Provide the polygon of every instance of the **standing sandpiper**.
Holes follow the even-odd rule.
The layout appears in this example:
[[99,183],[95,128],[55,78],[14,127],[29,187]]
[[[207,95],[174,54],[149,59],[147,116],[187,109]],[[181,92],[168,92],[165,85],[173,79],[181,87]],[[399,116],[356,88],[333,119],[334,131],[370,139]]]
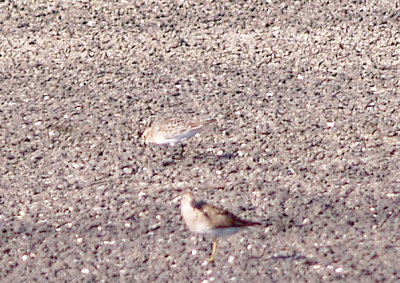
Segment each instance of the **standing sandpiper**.
[[160,145],[166,145],[168,144],[172,146],[183,141],[192,137],[197,133],[205,126],[216,121],[217,120],[213,119],[202,121],[188,120],[171,118],[169,119],[165,119],[155,123],[144,131],[143,136],[145,143],[152,143]]
[[259,225],[262,223],[243,220],[229,212],[221,208],[208,204],[203,201],[196,201],[191,193],[189,192],[182,195],[181,206],[181,212],[185,222],[189,229],[194,232],[213,237],[213,248],[211,256],[207,261],[213,262],[216,256],[218,245],[218,237],[230,236],[247,227]]

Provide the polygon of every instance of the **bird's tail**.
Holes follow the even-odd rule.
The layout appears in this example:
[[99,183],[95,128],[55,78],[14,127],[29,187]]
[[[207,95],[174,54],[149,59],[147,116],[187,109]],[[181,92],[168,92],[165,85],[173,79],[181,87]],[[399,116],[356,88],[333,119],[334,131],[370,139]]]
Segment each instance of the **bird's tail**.
[[211,119],[207,120],[203,122],[204,124],[205,125],[217,122],[217,120],[215,119]]
[[197,128],[201,128],[209,124],[216,122],[216,119],[208,119],[210,120],[200,121],[191,121],[187,124],[192,128],[194,129]]
[[247,226],[258,226],[267,227],[272,225],[271,221],[269,220],[261,220],[260,222],[256,222],[250,221],[247,223]]

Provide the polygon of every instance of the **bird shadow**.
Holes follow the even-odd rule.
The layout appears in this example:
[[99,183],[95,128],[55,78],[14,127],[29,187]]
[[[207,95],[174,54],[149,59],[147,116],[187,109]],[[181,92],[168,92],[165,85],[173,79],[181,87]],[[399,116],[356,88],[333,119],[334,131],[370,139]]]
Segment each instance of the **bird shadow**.
[[[206,154],[201,154],[193,155],[193,160],[197,160],[214,159],[219,160],[226,159],[228,160],[233,159],[237,156],[233,153],[229,153],[227,154],[220,155]],[[181,153],[182,152],[175,152],[171,154],[169,154],[169,159],[162,162],[163,166],[168,166],[173,165],[181,161],[183,161],[187,158],[190,158],[190,155],[186,155]]]
[[193,156],[193,159],[199,159],[214,158],[219,159],[217,160],[224,159],[233,159],[238,155],[234,153],[226,153],[221,155],[207,154],[198,154]]

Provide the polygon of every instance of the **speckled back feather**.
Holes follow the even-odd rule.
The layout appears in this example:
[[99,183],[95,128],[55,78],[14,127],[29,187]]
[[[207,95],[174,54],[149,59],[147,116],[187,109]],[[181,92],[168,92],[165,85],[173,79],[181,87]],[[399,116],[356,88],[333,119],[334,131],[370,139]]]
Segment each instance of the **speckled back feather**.
[[169,139],[186,134],[186,133],[199,130],[206,125],[212,123],[216,121],[215,119],[204,121],[188,121],[180,119],[173,118],[169,118],[155,123],[154,128],[155,131],[161,131],[165,133],[165,138]]
[[226,210],[206,203],[202,201],[200,202],[194,203],[194,207],[200,210],[204,213],[205,217],[207,217],[213,227],[217,228],[236,227],[243,227],[250,226],[261,225],[261,223],[249,221],[244,220],[240,218]]

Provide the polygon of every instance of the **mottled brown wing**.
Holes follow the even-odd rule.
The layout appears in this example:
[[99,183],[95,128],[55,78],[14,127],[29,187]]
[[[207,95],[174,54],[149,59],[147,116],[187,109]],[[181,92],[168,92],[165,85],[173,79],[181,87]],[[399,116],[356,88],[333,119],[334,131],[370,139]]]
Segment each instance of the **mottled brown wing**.
[[211,123],[217,122],[216,121],[216,119],[208,119],[210,120],[202,121],[191,121],[187,122],[187,125],[193,129],[201,128],[202,127]]
[[244,220],[238,217],[226,210],[210,205],[207,204],[203,205],[202,209],[205,215],[210,221],[212,225],[218,228],[233,227],[239,227],[248,226],[259,225],[259,223]]
[[203,122],[197,121],[189,121],[185,123],[187,128],[190,129],[196,129],[201,128],[204,124]]
[[183,120],[173,119],[167,119],[158,124],[159,129],[165,133],[166,138],[172,138],[183,135],[191,131],[199,129],[202,127],[202,123],[198,122],[187,122]]

